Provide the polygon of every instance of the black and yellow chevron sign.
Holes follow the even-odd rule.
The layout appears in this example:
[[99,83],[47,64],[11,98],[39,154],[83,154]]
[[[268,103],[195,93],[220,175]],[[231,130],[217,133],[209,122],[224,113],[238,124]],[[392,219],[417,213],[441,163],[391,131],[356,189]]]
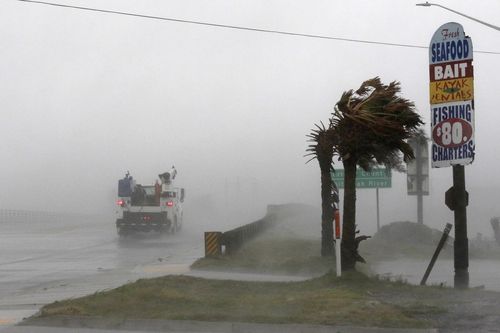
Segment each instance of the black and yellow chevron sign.
[[222,255],[221,254],[221,239],[222,233],[220,232],[205,232],[205,257],[216,256]]

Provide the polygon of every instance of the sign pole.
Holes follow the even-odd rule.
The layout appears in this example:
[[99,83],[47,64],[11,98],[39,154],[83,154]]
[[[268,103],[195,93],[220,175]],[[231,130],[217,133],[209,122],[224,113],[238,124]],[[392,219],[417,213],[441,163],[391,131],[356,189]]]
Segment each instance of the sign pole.
[[421,144],[417,140],[416,145],[416,170],[417,192],[417,220],[418,224],[423,224],[423,191],[422,187],[423,183],[422,170],[422,159]]
[[453,168],[453,205],[455,229],[454,254],[454,266],[455,270],[454,283],[455,288],[469,288],[469,274],[468,270],[469,262],[468,249],[467,226],[466,205],[467,207],[468,196],[465,187],[465,169],[463,165],[454,165]]
[[377,222],[377,231],[379,231],[380,227],[380,222],[379,205],[379,189],[377,186],[376,191],[376,200]]
[[336,273],[337,277],[341,277],[341,229],[340,216],[340,212],[338,208],[337,210],[336,208],[334,217],[335,221],[335,242],[336,264]]
[[453,224],[447,223],[441,238],[428,266],[420,283],[421,286],[425,285],[428,278],[437,258],[445,243],[451,230]]

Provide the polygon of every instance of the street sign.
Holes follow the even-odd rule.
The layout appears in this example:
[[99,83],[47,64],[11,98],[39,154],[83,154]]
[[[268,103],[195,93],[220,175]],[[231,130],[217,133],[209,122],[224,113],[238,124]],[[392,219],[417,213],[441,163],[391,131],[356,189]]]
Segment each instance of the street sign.
[[[373,168],[369,173],[363,170],[358,168],[356,171],[356,188],[388,188],[392,187],[391,179],[391,170],[384,168]],[[344,169],[335,169],[335,172],[331,172],[332,180],[334,181],[338,188],[344,188]]]
[[431,159],[432,168],[446,167],[454,165],[466,165],[473,162],[475,151],[474,128],[474,97],[473,74],[473,50],[471,38],[466,36],[461,25],[454,22],[449,22],[437,29],[432,38],[429,49],[430,98],[431,110],[431,136],[432,140]]

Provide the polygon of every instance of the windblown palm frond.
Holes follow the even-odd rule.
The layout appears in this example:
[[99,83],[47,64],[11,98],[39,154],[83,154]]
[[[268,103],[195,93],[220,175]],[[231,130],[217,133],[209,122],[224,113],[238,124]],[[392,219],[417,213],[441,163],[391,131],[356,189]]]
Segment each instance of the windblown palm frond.
[[[414,103],[397,95],[401,91],[399,82],[392,82],[388,85],[381,84],[380,78],[376,77],[364,82],[356,91],[350,90],[344,92],[336,105],[329,125],[336,134],[337,141],[335,149],[339,152],[347,153],[361,161],[375,159],[378,164],[393,165],[394,159],[388,160],[383,156],[391,156],[391,151],[395,150],[402,152],[404,161],[413,158],[412,150],[404,141],[415,134],[416,129],[422,124],[421,118],[415,111]],[[370,164],[363,161],[361,167]],[[342,141],[339,136],[343,137]]]
[[307,141],[311,143],[306,150],[308,153],[304,156],[308,156],[312,157],[305,163],[307,163],[317,158],[321,164],[322,160],[327,160],[331,161],[333,157],[333,144],[331,136],[333,134],[330,127],[325,127],[324,123],[320,121],[320,125],[316,124],[315,125],[316,128],[312,129],[310,134],[306,135],[309,139]]
[[360,241],[366,239],[365,235],[356,237],[355,211],[356,193],[356,166],[369,171],[374,165],[383,165],[399,171],[403,170],[402,160],[407,161],[414,158],[412,149],[406,140],[414,135],[422,122],[421,118],[415,111],[415,106],[413,102],[399,96],[400,90],[400,83],[395,81],[385,86],[379,78],[375,77],[366,81],[356,90],[349,90],[343,93],[334,108],[330,122],[330,133],[329,137],[332,141],[332,150],[343,162],[345,171],[344,190],[344,214],[342,244],[342,266],[352,270],[356,261],[365,261],[358,253],[358,246]]

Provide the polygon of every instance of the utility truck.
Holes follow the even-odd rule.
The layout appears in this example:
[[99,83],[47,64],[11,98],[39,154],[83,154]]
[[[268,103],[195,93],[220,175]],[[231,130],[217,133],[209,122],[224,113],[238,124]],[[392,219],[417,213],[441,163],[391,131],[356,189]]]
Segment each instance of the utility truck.
[[182,202],[184,201],[185,193],[184,189],[174,186],[174,182],[177,172],[174,166],[170,171],[160,174],[158,180],[153,184],[145,185],[137,184],[135,179],[127,172],[124,178],[118,181],[117,217],[116,222],[117,231],[120,236],[126,236],[132,233],[142,232],[175,233],[181,229],[183,217]]

